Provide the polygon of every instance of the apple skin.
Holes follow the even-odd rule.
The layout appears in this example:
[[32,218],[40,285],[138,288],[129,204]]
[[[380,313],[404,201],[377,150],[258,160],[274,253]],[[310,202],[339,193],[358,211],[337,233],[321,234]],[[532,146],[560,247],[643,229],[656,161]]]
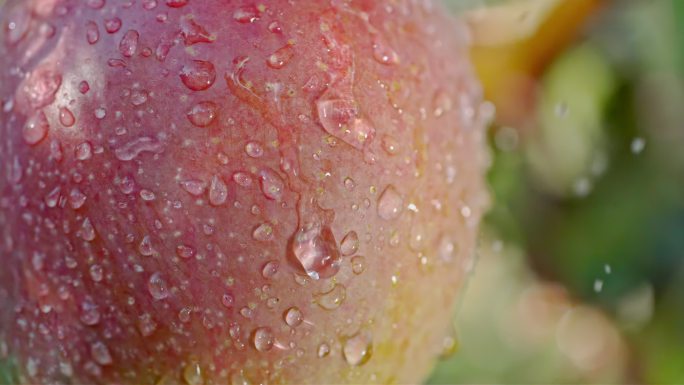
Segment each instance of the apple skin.
[[16,362],[21,383],[203,384],[331,383],[415,383],[424,379],[449,336],[450,322],[466,273],[473,264],[478,225],[486,205],[484,127],[490,115],[469,62],[467,31],[440,6],[429,1],[334,1],[65,0],[7,0],[0,13],[0,359]]

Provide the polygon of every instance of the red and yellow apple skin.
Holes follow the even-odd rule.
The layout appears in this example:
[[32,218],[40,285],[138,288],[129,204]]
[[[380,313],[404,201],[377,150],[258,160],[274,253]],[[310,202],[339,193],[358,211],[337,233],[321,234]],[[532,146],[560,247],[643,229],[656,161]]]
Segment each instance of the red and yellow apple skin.
[[0,358],[16,363],[21,382],[131,384],[414,383],[423,379],[445,344],[455,303],[474,254],[478,225],[487,200],[482,174],[487,162],[483,127],[489,114],[469,63],[467,30],[431,1],[398,1],[50,0],[8,0],[0,12]]

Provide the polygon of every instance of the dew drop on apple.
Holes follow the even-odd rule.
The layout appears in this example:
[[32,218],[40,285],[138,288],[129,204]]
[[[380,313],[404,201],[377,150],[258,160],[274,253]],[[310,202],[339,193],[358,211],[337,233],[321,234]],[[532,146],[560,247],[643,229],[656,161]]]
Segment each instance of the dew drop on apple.
[[243,187],[247,187],[251,186],[252,182],[252,179],[250,175],[244,172],[235,172],[232,177],[234,182]]
[[222,305],[228,308],[232,308],[234,305],[235,300],[233,296],[234,295],[228,294],[230,293],[226,293],[222,295],[221,301]]
[[260,327],[255,330],[253,334],[253,342],[254,346],[257,350],[261,352],[265,352],[269,351],[273,348],[274,342],[274,337],[271,328],[267,327]]
[[134,30],[128,30],[124,35],[121,40],[119,44],[119,52],[125,57],[132,57],[136,53],[140,36],[138,31]]
[[301,310],[297,307],[291,307],[285,312],[284,319],[287,325],[291,327],[296,327],[300,325],[303,321],[303,316]]
[[233,14],[233,19],[240,23],[253,23],[258,19],[259,15],[259,11],[256,6],[252,5],[248,5],[244,6],[241,6],[236,9]]
[[314,298],[315,302],[322,308],[326,310],[334,310],[338,308],[342,305],[346,298],[346,287],[341,284],[335,284],[329,291],[315,295]]
[[206,184],[204,182],[197,180],[188,180],[180,182],[181,187],[188,193],[194,196],[201,196],[204,192],[206,188]]
[[81,81],[79,84],[78,89],[81,94],[86,94],[90,90],[90,86],[88,82],[86,81]]
[[63,127],[72,127],[75,123],[75,117],[71,110],[66,107],[62,107],[59,111],[59,120]]
[[149,278],[147,287],[150,294],[155,300],[162,300],[168,298],[169,293],[166,281],[164,280],[159,272],[156,272]]
[[87,0],[86,2],[89,7],[93,9],[101,9],[103,8],[105,4],[105,0]]
[[180,258],[187,259],[193,258],[196,254],[196,250],[192,247],[187,245],[178,245],[176,248],[176,253]]
[[262,268],[262,276],[267,279],[271,279],[278,273],[279,269],[279,263],[276,261],[268,261]]
[[91,354],[94,361],[103,366],[112,365],[113,361],[112,357],[108,348],[104,343],[98,341],[91,345]]
[[116,149],[115,150],[115,156],[122,161],[130,161],[134,159],[144,152],[159,153],[163,150],[163,145],[154,139],[147,137],[140,137],[129,142]]
[[372,355],[372,339],[369,332],[362,331],[350,337],[349,337],[344,341],[343,350],[343,355],[346,362],[352,366],[360,366],[368,362]]
[[96,23],[92,21],[88,21],[86,24],[86,39],[89,44],[94,44],[98,42],[100,37],[99,29]]
[[265,242],[273,240],[274,234],[274,230],[272,224],[268,223],[263,223],[255,228],[252,234],[253,238],[258,241]]
[[377,205],[378,215],[385,220],[393,220],[398,218],[401,214],[403,210],[403,199],[399,193],[393,185],[388,185],[378,199],[378,207]]
[[203,385],[204,383],[202,369],[199,363],[195,362],[191,362],[183,368],[182,375],[184,382],[188,385]]
[[352,271],[354,274],[358,275],[362,274],[365,270],[366,266],[366,261],[364,256],[356,256],[351,259]]
[[181,19],[181,35],[183,38],[185,46],[190,46],[199,43],[212,43],[215,39],[205,28],[196,22],[194,18],[190,16],[187,16]]
[[184,85],[189,89],[195,91],[200,91],[208,89],[214,84],[216,77],[216,71],[214,66],[211,62],[199,60],[194,60],[183,67],[179,75]]
[[142,256],[150,256],[154,254],[154,250],[149,235],[145,235],[141,241],[138,246],[138,250]]
[[359,240],[358,235],[355,231],[351,231],[345,235],[342,240],[340,244],[340,251],[343,256],[348,256],[352,255],[358,251],[359,245]]
[[399,57],[397,53],[392,49],[386,41],[378,36],[375,36],[373,43],[373,56],[375,60],[379,63],[387,65],[391,65],[399,63]]
[[291,44],[287,44],[277,50],[269,56],[266,62],[268,66],[274,69],[281,69],[287,65],[294,55],[294,50]]
[[81,226],[80,232],[82,240],[83,239],[89,242],[94,240],[96,235],[95,232],[94,228],[89,218],[85,218]]
[[205,102],[200,102],[193,106],[187,114],[188,120],[194,125],[201,128],[209,126],[212,122],[216,119],[217,115],[218,106],[213,102],[207,101],[203,101]]
[[100,322],[101,316],[97,306],[90,301],[86,300],[81,303],[80,319],[82,323],[88,326],[92,326],[96,325]]
[[264,151],[263,147],[260,143],[252,141],[248,142],[245,146],[245,151],[247,155],[253,158],[258,158],[264,155]]
[[85,141],[77,145],[75,149],[75,156],[77,160],[83,161],[88,160],[92,158],[92,146],[89,142]]
[[115,33],[119,31],[122,25],[122,22],[120,18],[116,17],[111,17],[113,18],[106,18],[104,21],[105,29],[109,34]]
[[95,264],[90,267],[89,271],[91,279],[95,282],[101,282],[103,278],[104,272],[102,266],[98,264]]
[[49,124],[47,119],[43,111],[38,111],[28,119],[26,123],[23,128],[22,133],[23,138],[26,143],[33,146],[41,142],[47,135],[49,128]]
[[292,242],[292,253],[306,273],[313,279],[330,278],[339,272],[341,259],[335,238],[329,226],[323,225],[319,222],[311,222],[301,227],[294,235]]
[[210,183],[208,195],[209,195],[209,203],[214,206],[219,206],[225,203],[227,199],[228,191],[226,184],[223,181],[218,175],[214,175]]
[[166,5],[172,8],[180,8],[185,6],[188,4],[189,0],[166,0]]
[[277,201],[281,201],[283,197],[284,183],[281,177],[276,172],[271,169],[267,168],[260,171],[259,174],[261,181],[261,186],[263,194],[269,199]]
[[319,121],[327,133],[343,141],[358,150],[363,150],[367,143],[372,140],[375,134],[375,129],[366,119],[359,117],[357,109],[353,100],[345,99],[319,99],[316,103]]
[[45,203],[47,207],[52,208],[56,207],[58,203],[61,196],[61,187],[57,186],[46,195],[44,199]]
[[330,346],[326,343],[321,343],[318,347],[317,351],[317,355],[319,358],[323,358],[328,356],[330,353]]
[[137,327],[143,337],[148,337],[152,335],[157,330],[158,325],[153,319],[149,313],[145,313],[138,317]]
[[70,191],[69,196],[69,203],[73,210],[74,209],[78,209],[82,207],[85,203],[87,199],[86,195],[82,193],[80,189],[76,187]]
[[183,323],[186,323],[190,321],[192,310],[188,307],[184,307],[179,311],[178,316],[179,320]]

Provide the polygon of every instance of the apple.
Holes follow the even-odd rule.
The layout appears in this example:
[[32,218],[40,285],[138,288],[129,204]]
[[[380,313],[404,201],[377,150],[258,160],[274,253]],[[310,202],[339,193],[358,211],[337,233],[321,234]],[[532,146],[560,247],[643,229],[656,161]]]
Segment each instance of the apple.
[[491,115],[469,62],[467,29],[432,1],[393,0],[325,1],[265,0],[261,2],[202,0],[8,0],[0,11],[0,259],[0,360],[15,363],[18,382],[53,384],[88,383],[119,384],[415,383],[423,379],[451,336],[450,322],[468,270],[472,267],[479,223],[488,200],[483,176],[487,161],[483,128]]

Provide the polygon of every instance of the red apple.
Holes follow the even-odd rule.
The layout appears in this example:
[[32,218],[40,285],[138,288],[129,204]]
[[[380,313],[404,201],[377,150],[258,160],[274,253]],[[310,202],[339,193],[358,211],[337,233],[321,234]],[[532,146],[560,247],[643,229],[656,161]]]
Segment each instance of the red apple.
[[455,301],[474,254],[478,224],[485,206],[483,125],[488,114],[469,63],[467,31],[437,3],[413,0],[305,1],[143,0],[8,0],[0,12],[0,166],[0,358],[17,363],[21,383],[203,384],[284,383],[411,383],[424,379],[448,334]]

